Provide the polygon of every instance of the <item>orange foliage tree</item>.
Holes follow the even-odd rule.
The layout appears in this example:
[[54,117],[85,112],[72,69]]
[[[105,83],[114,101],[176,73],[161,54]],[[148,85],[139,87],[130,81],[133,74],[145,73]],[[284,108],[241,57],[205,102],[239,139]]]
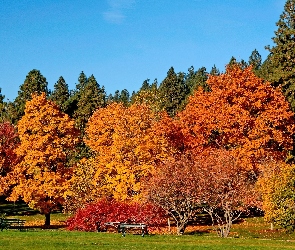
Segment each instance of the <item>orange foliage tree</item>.
[[25,114],[18,123],[18,129],[20,141],[20,145],[16,151],[21,160],[19,164],[15,166],[13,170],[9,175],[13,188],[9,200],[15,201],[21,197],[31,207],[35,209],[39,209],[41,213],[45,214],[45,225],[50,225],[50,213],[64,202],[63,195],[67,188],[67,182],[72,171],[68,164],[68,158],[77,143],[79,134],[69,116],[61,112],[57,105],[52,102],[47,100],[44,93],[39,96],[33,95],[31,101],[26,102]]
[[153,129],[153,126],[157,119],[154,113],[145,105],[133,105],[126,109],[122,104],[114,103],[104,108],[97,110],[89,120],[86,132],[86,137],[85,142],[96,154],[97,161],[96,172],[93,179],[99,189],[101,194],[105,196],[110,196],[118,200],[139,200],[141,191],[141,179],[148,176],[152,173],[157,162],[161,161],[166,155],[166,141],[161,137],[157,136]]
[[[261,160],[267,156],[271,156],[275,159],[282,159],[286,157],[292,148],[292,134],[294,134],[294,115],[280,90],[274,88],[267,82],[257,77],[252,71],[251,67],[244,69],[234,65],[227,68],[225,73],[217,76],[210,76],[207,82],[210,88],[211,92],[205,92],[200,89],[194,93],[184,111],[179,113],[174,126],[179,130],[178,135],[181,135],[182,140],[181,144],[182,150],[191,150],[197,153],[201,152],[206,148],[221,148],[233,151],[247,169],[257,171],[259,167]],[[166,135],[170,140],[174,138],[177,133],[173,130],[173,134]],[[165,125],[162,129],[166,130]]]

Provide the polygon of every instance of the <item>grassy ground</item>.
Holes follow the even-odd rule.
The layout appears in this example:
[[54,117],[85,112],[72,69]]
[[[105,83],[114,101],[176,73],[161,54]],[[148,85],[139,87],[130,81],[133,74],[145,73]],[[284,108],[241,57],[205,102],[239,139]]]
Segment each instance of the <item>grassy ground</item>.
[[0,249],[3,250],[38,250],[53,250],[81,249],[85,250],[92,249],[143,249],[147,250],[152,249],[171,249],[175,250],[182,249],[295,249],[295,242],[284,240],[268,240],[249,238],[232,238],[222,239],[212,235],[207,236],[191,235],[176,236],[174,235],[155,235],[142,237],[139,235],[135,235],[129,234],[123,237],[119,234],[109,233],[94,233],[59,231],[50,231],[46,230],[42,231],[35,231],[21,232],[10,230],[6,231],[0,232]]
[[203,225],[199,226],[189,226],[185,235],[179,236],[174,234],[166,235],[148,235],[143,237],[129,233],[124,237],[117,233],[72,232],[67,231],[64,227],[64,222],[68,216],[60,213],[52,214],[52,221],[53,227],[50,229],[41,229],[44,222],[44,216],[41,215],[21,204],[2,204],[0,207],[0,213],[3,213],[4,208],[8,217],[26,219],[27,231],[20,231],[11,229],[0,232],[0,249],[3,250],[37,250],[81,249],[85,250],[92,249],[165,249],[243,249],[295,249],[295,233],[289,234],[285,233],[282,229],[276,227],[274,231],[269,229],[270,225],[264,222],[262,217],[252,218],[245,219],[238,224],[234,224],[229,238],[225,239],[217,237],[214,229],[210,226]]

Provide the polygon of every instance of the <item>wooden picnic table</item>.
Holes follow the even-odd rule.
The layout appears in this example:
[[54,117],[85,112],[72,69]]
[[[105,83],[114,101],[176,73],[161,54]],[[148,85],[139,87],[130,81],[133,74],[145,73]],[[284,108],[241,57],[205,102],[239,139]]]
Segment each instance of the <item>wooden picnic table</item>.
[[145,234],[148,234],[147,225],[143,223],[134,223],[116,222],[108,222],[104,224],[107,226],[111,226],[116,228],[118,232],[123,234],[121,235],[125,237],[126,233],[127,230],[132,229],[136,229],[141,231],[141,235],[143,238]]
[[24,225],[26,221],[24,220],[12,218],[0,218],[0,228],[2,232],[3,230],[4,229],[15,228],[21,231],[23,228],[24,230]]

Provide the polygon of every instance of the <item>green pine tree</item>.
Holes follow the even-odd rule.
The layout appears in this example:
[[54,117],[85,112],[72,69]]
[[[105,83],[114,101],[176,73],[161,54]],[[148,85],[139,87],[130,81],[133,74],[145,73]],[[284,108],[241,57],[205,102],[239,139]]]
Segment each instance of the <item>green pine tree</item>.
[[4,102],[5,96],[1,93],[2,89],[0,87],[0,122],[3,123],[5,121],[10,121],[8,112],[7,108],[7,104],[8,103]]
[[67,105],[70,94],[68,86],[62,76],[61,75],[56,83],[55,82],[54,89],[50,95],[50,99],[56,103],[60,108],[63,112],[67,113],[68,108]]
[[120,94],[120,98],[119,102],[120,102],[125,106],[127,107],[129,105],[130,101],[130,95],[128,90],[127,89],[123,89]]
[[186,84],[189,90],[189,95],[194,94],[192,93],[200,87],[206,91],[209,91],[209,87],[206,82],[208,78],[208,72],[207,72],[205,67],[202,67],[195,71],[193,66],[192,66],[188,69],[188,73],[186,76]]
[[248,64],[251,65],[252,65],[254,72],[259,71],[262,65],[262,60],[261,56],[257,50],[255,49],[251,54],[249,58]]
[[74,115],[76,111],[78,108],[78,104],[81,94],[84,90],[85,87],[87,83],[87,78],[84,72],[82,71],[79,76],[78,78],[78,82],[76,85],[76,86],[75,90],[71,91],[70,92],[70,96],[65,104],[65,105],[67,108],[67,112],[66,112],[70,117],[74,118]]
[[217,76],[220,75],[220,71],[219,70],[216,66],[215,63],[214,65],[209,73],[209,75]]
[[185,82],[185,77],[184,73],[180,73],[176,74],[173,67],[171,67],[167,73],[167,77],[163,80],[159,87],[159,100],[160,102],[159,107],[161,110],[165,110],[170,116],[175,116],[177,112],[178,111],[184,108],[184,105],[186,97],[188,93],[189,92]]
[[82,86],[81,84],[77,87],[81,87],[76,94],[79,98],[77,102],[77,108],[74,113],[74,117],[76,122],[76,125],[80,130],[84,135],[84,130],[86,126],[88,119],[92,116],[93,112],[97,109],[105,106],[106,102],[106,95],[105,91],[103,87],[101,88],[100,86],[93,75],[91,75],[87,80],[86,84]]
[[230,66],[234,65],[238,63],[237,59],[233,56],[232,56],[228,64]]
[[[95,110],[106,106],[106,94],[104,88],[99,85],[96,80],[92,74],[88,79],[82,71],[83,75],[79,77],[79,83],[77,86],[77,91],[75,95],[77,103],[77,107],[73,115],[75,119],[76,127],[80,130],[81,134],[80,133],[81,143],[77,147],[77,155],[75,156],[78,160],[84,157],[89,158],[91,155],[91,151],[86,145],[83,140],[85,133],[85,129],[88,121],[90,117],[91,117]],[[86,78],[87,79],[86,84],[84,81]]]
[[146,79],[145,81],[144,79],[144,83],[143,81],[141,88],[140,87],[140,91],[143,90],[148,90],[150,88],[150,84],[149,83],[150,79]]
[[120,91],[118,90],[116,90],[112,99],[113,102],[119,102],[121,97],[120,95]]
[[48,96],[50,92],[47,87],[48,84],[45,77],[41,74],[39,70],[33,69],[28,74],[24,82],[20,87],[20,90],[18,91],[18,95],[15,100],[14,103],[15,112],[11,112],[16,116],[12,118],[13,123],[16,123],[24,114],[25,105],[28,100],[31,100],[31,95],[34,93],[40,94],[43,92]]
[[0,103],[3,103],[5,98],[6,97],[2,94],[2,90],[0,87]]
[[274,46],[272,47],[268,46],[266,47],[270,52],[270,57],[269,57],[271,69],[269,73],[268,79],[275,87],[280,86],[286,98],[290,104],[293,111],[295,111],[295,0],[287,0],[285,4],[283,13],[280,15],[280,19],[276,24],[278,28],[275,32],[275,37],[273,38]]
[[269,54],[265,61],[262,64],[260,68],[257,72],[257,76],[264,79],[268,81],[270,81],[270,77],[273,71],[273,66],[271,58],[271,55]]

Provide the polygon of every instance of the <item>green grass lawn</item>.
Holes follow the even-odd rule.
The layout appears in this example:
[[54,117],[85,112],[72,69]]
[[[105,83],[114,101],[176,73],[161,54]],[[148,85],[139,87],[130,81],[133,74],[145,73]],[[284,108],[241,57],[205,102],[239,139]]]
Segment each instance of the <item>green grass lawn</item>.
[[269,229],[270,225],[264,222],[262,217],[252,218],[247,218],[232,227],[230,237],[226,239],[219,238],[211,226],[199,226],[197,225],[188,227],[185,235],[181,236],[173,235],[147,235],[143,237],[129,233],[124,237],[117,233],[76,232],[71,232],[60,226],[69,217],[61,213],[53,213],[51,219],[53,225],[59,225],[50,229],[41,229],[44,222],[44,216],[39,214],[35,211],[30,210],[21,204],[4,204],[0,206],[0,211],[4,209],[9,218],[18,218],[27,220],[27,231],[20,231],[12,229],[0,231],[0,250],[54,250],[81,249],[85,250],[92,249],[141,249],[145,250],[154,249],[171,249],[175,250],[182,249],[295,249],[295,233],[288,234],[278,227],[273,230]]
[[232,238],[222,239],[212,235],[205,236],[193,235],[185,235],[181,236],[171,235],[154,235],[142,237],[139,235],[135,235],[129,234],[123,237],[119,234],[111,233],[75,232],[46,230],[21,232],[12,230],[9,230],[0,232],[0,250],[26,250],[24,249],[32,250],[49,250],[54,249],[58,250],[75,249],[81,249],[85,250],[92,249],[142,249],[146,250],[153,249],[211,249],[295,249],[295,241],[285,240],[279,240],[247,238]]

